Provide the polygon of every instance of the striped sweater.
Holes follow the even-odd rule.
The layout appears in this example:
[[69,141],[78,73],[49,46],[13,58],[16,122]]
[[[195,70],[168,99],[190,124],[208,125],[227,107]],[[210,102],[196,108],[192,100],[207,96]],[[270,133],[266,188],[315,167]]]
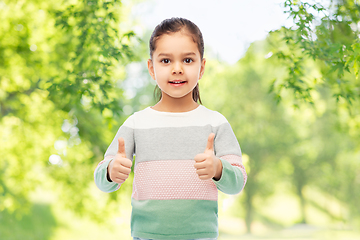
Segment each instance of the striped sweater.
[[[218,190],[228,194],[238,194],[243,188],[247,179],[245,169],[242,163],[240,147],[230,125],[224,116],[203,106],[199,105],[195,110],[177,113],[157,111],[149,107],[132,115],[123,123],[106,152],[104,160],[100,162],[94,173],[95,182],[99,189],[105,192],[112,192],[118,190],[121,185],[107,180],[107,168],[110,161],[114,158],[118,146],[117,139],[122,136],[125,141],[125,149],[127,158],[132,159],[135,153],[135,160],[132,198],[131,233],[134,237],[153,239],[177,239],[216,238],[218,234]],[[209,133],[215,133],[214,148],[215,155],[221,160],[223,166],[221,178],[217,181],[213,180],[200,180],[194,167],[194,157],[205,150]]]

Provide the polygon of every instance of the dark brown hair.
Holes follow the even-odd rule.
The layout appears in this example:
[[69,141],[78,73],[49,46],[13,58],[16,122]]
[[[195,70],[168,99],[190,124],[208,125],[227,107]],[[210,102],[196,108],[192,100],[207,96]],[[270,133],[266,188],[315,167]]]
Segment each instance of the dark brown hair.
[[[202,34],[200,30],[194,23],[189,20],[182,18],[172,18],[163,20],[160,24],[156,26],[150,38],[149,44],[150,52],[150,57],[152,60],[152,55],[156,48],[156,42],[163,34],[167,34],[174,33],[184,30],[188,32],[191,36],[194,42],[197,44],[199,52],[200,52],[201,60],[203,59],[204,51],[204,43]],[[201,105],[202,103],[200,98],[199,87],[198,83],[193,90],[192,95],[194,101],[197,102],[199,101]],[[154,91],[154,96],[157,101],[160,101],[161,97],[161,91],[157,85]]]

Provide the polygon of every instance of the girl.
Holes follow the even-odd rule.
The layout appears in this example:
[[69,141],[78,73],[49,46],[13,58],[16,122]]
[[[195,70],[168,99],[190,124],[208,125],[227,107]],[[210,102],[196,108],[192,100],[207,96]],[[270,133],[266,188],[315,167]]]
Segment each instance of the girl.
[[135,154],[135,160],[132,202],[131,233],[134,239],[216,239],[218,235],[218,190],[228,194],[238,194],[243,188],[248,177],[242,164],[240,147],[230,125],[224,116],[201,105],[198,84],[203,75],[206,61],[203,57],[204,49],[202,34],[196,25],[187,19],[179,18],[171,18],[163,21],[155,29],[150,39],[150,58],[148,62],[148,71],[162,93],[157,104],[135,113],[128,118],[119,129],[114,139],[105,153],[105,157],[95,170],[95,184],[104,192],[115,192],[128,177],[131,171],[133,155]]

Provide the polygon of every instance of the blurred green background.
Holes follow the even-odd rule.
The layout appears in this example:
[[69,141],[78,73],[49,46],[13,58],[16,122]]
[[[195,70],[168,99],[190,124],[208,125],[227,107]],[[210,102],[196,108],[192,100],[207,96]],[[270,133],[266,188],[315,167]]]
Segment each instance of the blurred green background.
[[[132,189],[131,178],[117,192],[106,194],[97,189],[93,180],[93,172],[122,122],[132,113],[155,103],[153,97],[154,83],[147,74],[148,41],[152,28],[135,35],[136,23],[131,20],[131,9],[141,1],[98,0],[28,1],[0,0],[0,240],[117,239],[130,240],[130,197]],[[360,81],[358,77],[360,64],[360,1],[339,0],[322,2],[283,1],[282,7],[294,24],[269,32],[265,39],[251,43],[243,57],[232,65],[209,55],[204,77],[200,81],[201,98],[204,105],[225,115],[231,124],[243,151],[243,159],[248,175],[248,181],[243,192],[234,196],[219,194],[219,240],[245,239],[360,239]]]

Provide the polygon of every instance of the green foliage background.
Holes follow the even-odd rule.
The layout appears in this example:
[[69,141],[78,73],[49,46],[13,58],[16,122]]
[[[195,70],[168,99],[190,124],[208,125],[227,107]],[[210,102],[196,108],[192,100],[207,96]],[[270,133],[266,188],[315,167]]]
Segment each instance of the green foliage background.
[[[124,4],[117,0],[12,1],[2,0],[0,6],[0,239],[87,239],[112,238],[129,239],[131,179],[118,191],[110,194],[100,193],[93,181],[93,172],[120,125],[130,114],[154,103],[153,96],[154,82],[149,78],[146,68],[148,31],[142,36],[136,36],[132,30],[135,25],[128,15],[133,3]],[[287,234],[275,235],[274,230],[281,231],[296,226],[314,226],[321,230],[321,236],[310,233],[305,236],[310,239],[342,239],[345,235],[350,239],[360,237],[356,230],[360,228],[360,170],[359,60],[359,3],[355,1],[330,1],[330,7],[298,1],[284,1],[284,8],[294,20],[294,26],[270,32],[266,39],[251,44],[244,57],[232,66],[208,57],[205,75],[200,81],[200,91],[204,105],[225,115],[230,122],[242,148],[245,166],[248,173],[248,182],[242,194],[235,196],[220,195],[220,239],[246,239],[250,231],[258,237],[287,238]]]

